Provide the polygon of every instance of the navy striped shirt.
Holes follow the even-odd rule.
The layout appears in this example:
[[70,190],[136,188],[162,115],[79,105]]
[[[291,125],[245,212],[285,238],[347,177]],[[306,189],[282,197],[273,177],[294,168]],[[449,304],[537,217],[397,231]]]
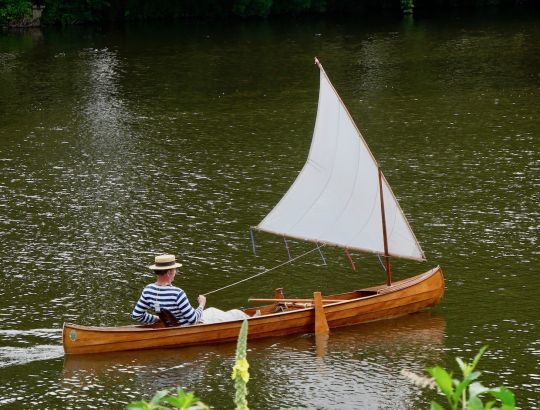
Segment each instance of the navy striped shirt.
[[184,291],[177,287],[171,285],[161,286],[154,284],[150,284],[143,289],[142,294],[132,313],[132,318],[143,323],[155,323],[158,317],[147,312],[151,308],[157,313],[163,308],[169,310],[176,318],[180,325],[195,324],[200,320],[203,310],[201,306],[196,309],[192,307]]

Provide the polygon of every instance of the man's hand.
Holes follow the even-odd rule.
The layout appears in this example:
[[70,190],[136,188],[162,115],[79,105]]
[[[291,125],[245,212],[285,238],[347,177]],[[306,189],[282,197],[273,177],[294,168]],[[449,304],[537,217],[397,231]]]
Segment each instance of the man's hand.
[[206,302],[206,297],[204,295],[200,295],[199,294],[198,299],[199,306],[203,308],[204,309]]

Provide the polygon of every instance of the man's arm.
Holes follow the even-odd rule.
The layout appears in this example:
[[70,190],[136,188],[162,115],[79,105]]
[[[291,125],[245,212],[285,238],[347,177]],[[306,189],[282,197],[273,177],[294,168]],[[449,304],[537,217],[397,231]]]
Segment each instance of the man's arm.
[[184,291],[180,290],[177,300],[177,304],[181,313],[183,318],[190,324],[195,324],[200,320],[204,308],[204,304],[200,304],[197,309],[193,309]]
[[151,307],[145,296],[145,291],[143,291],[140,298],[136,304],[134,309],[131,315],[132,319],[136,320],[140,322],[149,324],[154,323],[159,319],[157,316],[148,313],[147,310]]

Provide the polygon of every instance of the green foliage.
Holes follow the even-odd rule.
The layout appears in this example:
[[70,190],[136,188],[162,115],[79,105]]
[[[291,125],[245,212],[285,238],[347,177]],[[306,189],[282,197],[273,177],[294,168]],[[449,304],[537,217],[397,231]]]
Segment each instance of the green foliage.
[[22,19],[32,17],[32,5],[31,1],[25,0],[0,0],[0,24],[5,24],[14,21],[22,20]]
[[44,0],[45,8],[43,14],[43,22],[54,24],[59,23],[63,25],[69,25],[100,21],[110,6],[109,0],[86,0],[82,1],[58,0]]
[[273,11],[276,14],[298,14],[306,12],[311,10],[314,5],[317,8],[324,9],[324,5],[320,5],[321,1],[303,0],[274,0]]
[[401,7],[404,14],[411,14],[413,13],[414,3],[413,5],[413,0],[401,0]]
[[248,373],[249,365],[246,357],[247,345],[248,321],[244,320],[239,335],[236,352],[236,361],[234,367],[233,366],[232,378],[235,382],[235,390],[236,388],[235,398],[236,410],[248,410],[247,397],[248,392],[247,389],[247,383],[249,380],[249,371]]
[[150,402],[142,401],[133,402],[127,405],[126,410],[168,410],[172,409],[193,410],[199,410],[208,409],[210,408],[200,401],[193,393],[186,393],[181,389],[177,387],[176,394],[177,395],[171,394],[169,390],[163,390],[156,392]]
[[233,5],[233,9],[232,10],[233,14],[237,15],[241,17],[251,17],[255,16],[260,17],[266,17],[270,12],[272,6],[273,0],[236,0]]
[[109,15],[111,19],[137,20],[160,19],[171,19],[191,17],[223,17],[231,14],[231,8],[232,0],[186,0],[182,1],[164,0],[154,0],[150,1],[146,0],[111,0],[111,8]]
[[[244,18],[261,17],[278,14],[298,14],[308,12],[325,12],[328,0],[186,0],[182,1],[166,0],[44,0],[45,7],[43,17],[44,23],[66,25],[88,23],[106,20],[135,20],[158,19],[170,19],[186,17],[212,17],[235,16]],[[0,0],[0,5],[2,1],[21,2],[22,0]]]
[[[466,363],[460,358],[456,359],[463,376],[461,380],[452,378],[452,373],[439,366],[428,369],[428,371],[434,379],[439,389],[446,397],[450,409],[457,410],[458,408],[470,410],[497,409],[504,410],[511,410],[515,409],[515,398],[512,392],[504,387],[500,387],[491,389],[483,386],[477,379],[481,376],[481,371],[475,371],[479,361],[487,349],[487,346],[483,346],[471,363]],[[436,402],[431,402],[431,410],[444,410],[443,406]],[[479,395],[485,395],[490,396],[495,400],[490,400],[484,405]],[[493,407],[500,402],[501,407]]]
[[294,15],[309,12],[313,12],[320,13],[325,11],[327,6],[326,0],[235,0],[232,9],[233,14],[243,17],[265,17],[269,15],[278,15],[285,14]]
[[[331,12],[336,13],[360,13],[386,10],[397,11],[401,10],[404,14],[412,14],[416,4],[419,9],[464,7],[517,6],[523,7],[534,4],[536,0],[470,0],[466,2],[453,0],[289,0],[126,0],[41,0],[45,7],[41,21],[45,24],[59,24],[66,25],[115,21],[162,19],[221,17],[237,16],[243,18],[255,18],[282,15],[295,15]],[[0,0],[0,24],[31,17],[31,0]]]

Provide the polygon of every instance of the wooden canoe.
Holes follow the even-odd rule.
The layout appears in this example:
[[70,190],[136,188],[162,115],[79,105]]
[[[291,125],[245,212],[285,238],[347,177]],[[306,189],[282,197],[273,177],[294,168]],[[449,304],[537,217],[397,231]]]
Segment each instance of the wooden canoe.
[[[117,327],[97,327],[83,326],[65,323],[63,329],[63,345],[65,354],[83,354],[159,348],[168,348],[229,342],[236,341],[242,321],[236,321],[178,327],[164,327],[160,324]],[[324,313],[329,329],[396,317],[416,312],[437,304],[444,294],[444,278],[440,266],[422,274],[394,282],[390,287],[385,284],[341,294],[325,295],[323,301],[329,299],[331,303],[324,303]],[[249,323],[248,339],[253,339],[297,333],[313,333],[315,325],[315,307],[289,302],[276,302],[272,304],[243,310],[249,315],[257,315],[248,319]]]

